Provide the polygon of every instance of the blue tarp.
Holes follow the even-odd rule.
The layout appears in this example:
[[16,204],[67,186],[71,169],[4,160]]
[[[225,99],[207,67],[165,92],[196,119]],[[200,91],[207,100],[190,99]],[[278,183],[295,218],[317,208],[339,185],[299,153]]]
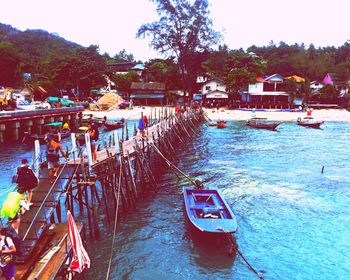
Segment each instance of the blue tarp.
[[139,99],[149,99],[147,98],[156,99],[160,99],[164,98],[165,95],[163,94],[132,94],[131,93],[130,98]]
[[202,99],[202,95],[198,94],[194,94],[196,95],[193,95],[193,100],[197,101],[201,101]]

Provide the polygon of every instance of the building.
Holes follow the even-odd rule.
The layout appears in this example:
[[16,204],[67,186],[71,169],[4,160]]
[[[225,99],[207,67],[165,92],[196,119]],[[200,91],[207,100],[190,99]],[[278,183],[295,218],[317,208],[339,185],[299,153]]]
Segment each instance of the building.
[[229,96],[227,92],[226,91],[226,87],[223,81],[219,79],[213,79],[206,81],[202,86],[201,93],[202,91],[202,100],[205,106],[216,106],[227,105],[229,100]]
[[274,74],[270,76],[256,77],[256,83],[252,84],[249,84],[247,91],[241,92],[241,97],[243,102],[249,106],[253,107],[270,108],[274,108],[289,107],[289,97],[288,93],[284,89],[284,77],[278,74]]
[[120,63],[115,63],[107,64],[107,67],[112,70],[114,74],[125,74],[131,71],[135,71],[136,72],[141,76],[141,75],[145,68],[143,64],[138,64],[134,62],[124,62]]
[[166,95],[165,97],[166,88],[165,83],[149,83],[137,82],[133,82],[130,89],[131,91],[130,100],[134,103],[132,104],[141,105],[165,105],[166,103]]
[[310,89],[313,91],[318,91],[324,87],[325,86],[321,83],[317,81],[313,81],[311,82],[310,83]]

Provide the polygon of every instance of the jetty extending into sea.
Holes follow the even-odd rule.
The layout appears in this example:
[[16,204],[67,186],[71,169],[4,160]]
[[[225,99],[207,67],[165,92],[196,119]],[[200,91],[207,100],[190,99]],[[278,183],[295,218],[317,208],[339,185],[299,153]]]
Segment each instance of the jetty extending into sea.
[[[22,257],[17,260],[16,271],[16,279],[53,279],[57,276],[67,273],[67,264],[72,257],[72,247],[68,238],[64,215],[68,210],[73,214],[85,215],[88,222],[86,226],[78,222],[78,227],[83,236],[92,238],[99,234],[97,210],[104,211],[108,223],[115,222],[121,211],[128,211],[137,207],[137,201],[142,193],[155,192],[161,187],[157,183],[155,171],[157,162],[176,157],[176,147],[191,139],[197,132],[200,123],[205,122],[203,111],[189,109],[184,112],[175,112],[173,108],[163,107],[149,117],[149,126],[141,132],[135,126],[134,131],[129,133],[126,125],[120,133],[115,131],[108,141],[103,142],[103,149],[97,152],[97,161],[93,164],[91,154],[90,145],[76,146],[75,135],[72,133],[73,147],[70,153],[70,160],[61,165],[59,173],[53,184],[49,181],[47,169],[40,169],[39,176],[39,186],[34,191],[31,210],[22,217],[19,234],[24,243],[25,251]],[[89,136],[85,135],[86,143],[89,143]],[[39,154],[36,159],[41,158]]]

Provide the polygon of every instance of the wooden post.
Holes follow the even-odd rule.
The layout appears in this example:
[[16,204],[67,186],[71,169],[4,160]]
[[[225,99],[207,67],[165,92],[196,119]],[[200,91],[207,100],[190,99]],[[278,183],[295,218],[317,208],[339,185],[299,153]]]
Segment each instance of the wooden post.
[[86,208],[87,213],[88,221],[90,236],[92,239],[93,235],[92,223],[91,216],[89,203],[88,192],[88,185],[84,185],[85,198]]
[[61,206],[60,201],[59,199],[56,207],[56,213],[58,222],[60,223],[62,222],[61,217]]
[[138,194],[137,189],[134,176],[131,166],[129,152],[127,156],[128,169],[131,180],[135,195],[137,198]]
[[108,224],[110,224],[110,219],[109,215],[110,217],[109,209],[107,201],[106,186],[106,179],[104,179],[100,182],[101,184],[102,194],[102,198],[104,202],[105,206],[105,210]]
[[125,122],[126,132],[126,136],[125,140],[128,140],[129,138],[128,132],[128,128],[127,121]]
[[93,165],[92,158],[92,154],[90,142],[90,137],[88,133],[85,133],[85,138],[87,154],[89,169],[91,172],[92,163]]
[[82,189],[82,186],[80,184],[81,178],[80,174],[77,174],[77,192],[79,193],[77,193],[79,205],[79,213],[82,214],[84,210],[83,207]]
[[76,137],[75,133],[71,133],[72,149],[72,154],[74,163],[75,163],[77,158],[78,158],[78,152],[77,148]]
[[34,173],[38,176],[39,175],[39,171],[40,167],[41,159],[40,145],[39,140],[35,140],[34,143],[35,150],[34,153],[33,169]]

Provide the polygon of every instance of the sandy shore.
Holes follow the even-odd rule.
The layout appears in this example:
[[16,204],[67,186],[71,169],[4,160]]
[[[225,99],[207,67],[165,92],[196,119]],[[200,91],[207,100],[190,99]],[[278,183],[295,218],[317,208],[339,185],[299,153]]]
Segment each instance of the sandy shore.
[[[251,111],[245,110],[209,109],[204,109],[205,112],[211,120],[247,120],[254,116],[276,121],[296,121],[298,117],[305,117],[307,112],[282,112],[277,110],[257,111],[255,113]],[[131,110],[125,109],[124,110],[118,109],[111,111],[85,111],[86,113],[90,113],[97,117],[107,117],[107,119],[114,119],[118,120],[122,117],[126,119],[135,120],[139,119],[142,113],[148,116],[156,114],[158,118],[161,107],[135,107]],[[350,122],[350,112],[343,109],[324,109],[320,110],[312,110],[312,117],[318,120],[329,121],[333,121]],[[170,109],[174,111],[174,108]]]

